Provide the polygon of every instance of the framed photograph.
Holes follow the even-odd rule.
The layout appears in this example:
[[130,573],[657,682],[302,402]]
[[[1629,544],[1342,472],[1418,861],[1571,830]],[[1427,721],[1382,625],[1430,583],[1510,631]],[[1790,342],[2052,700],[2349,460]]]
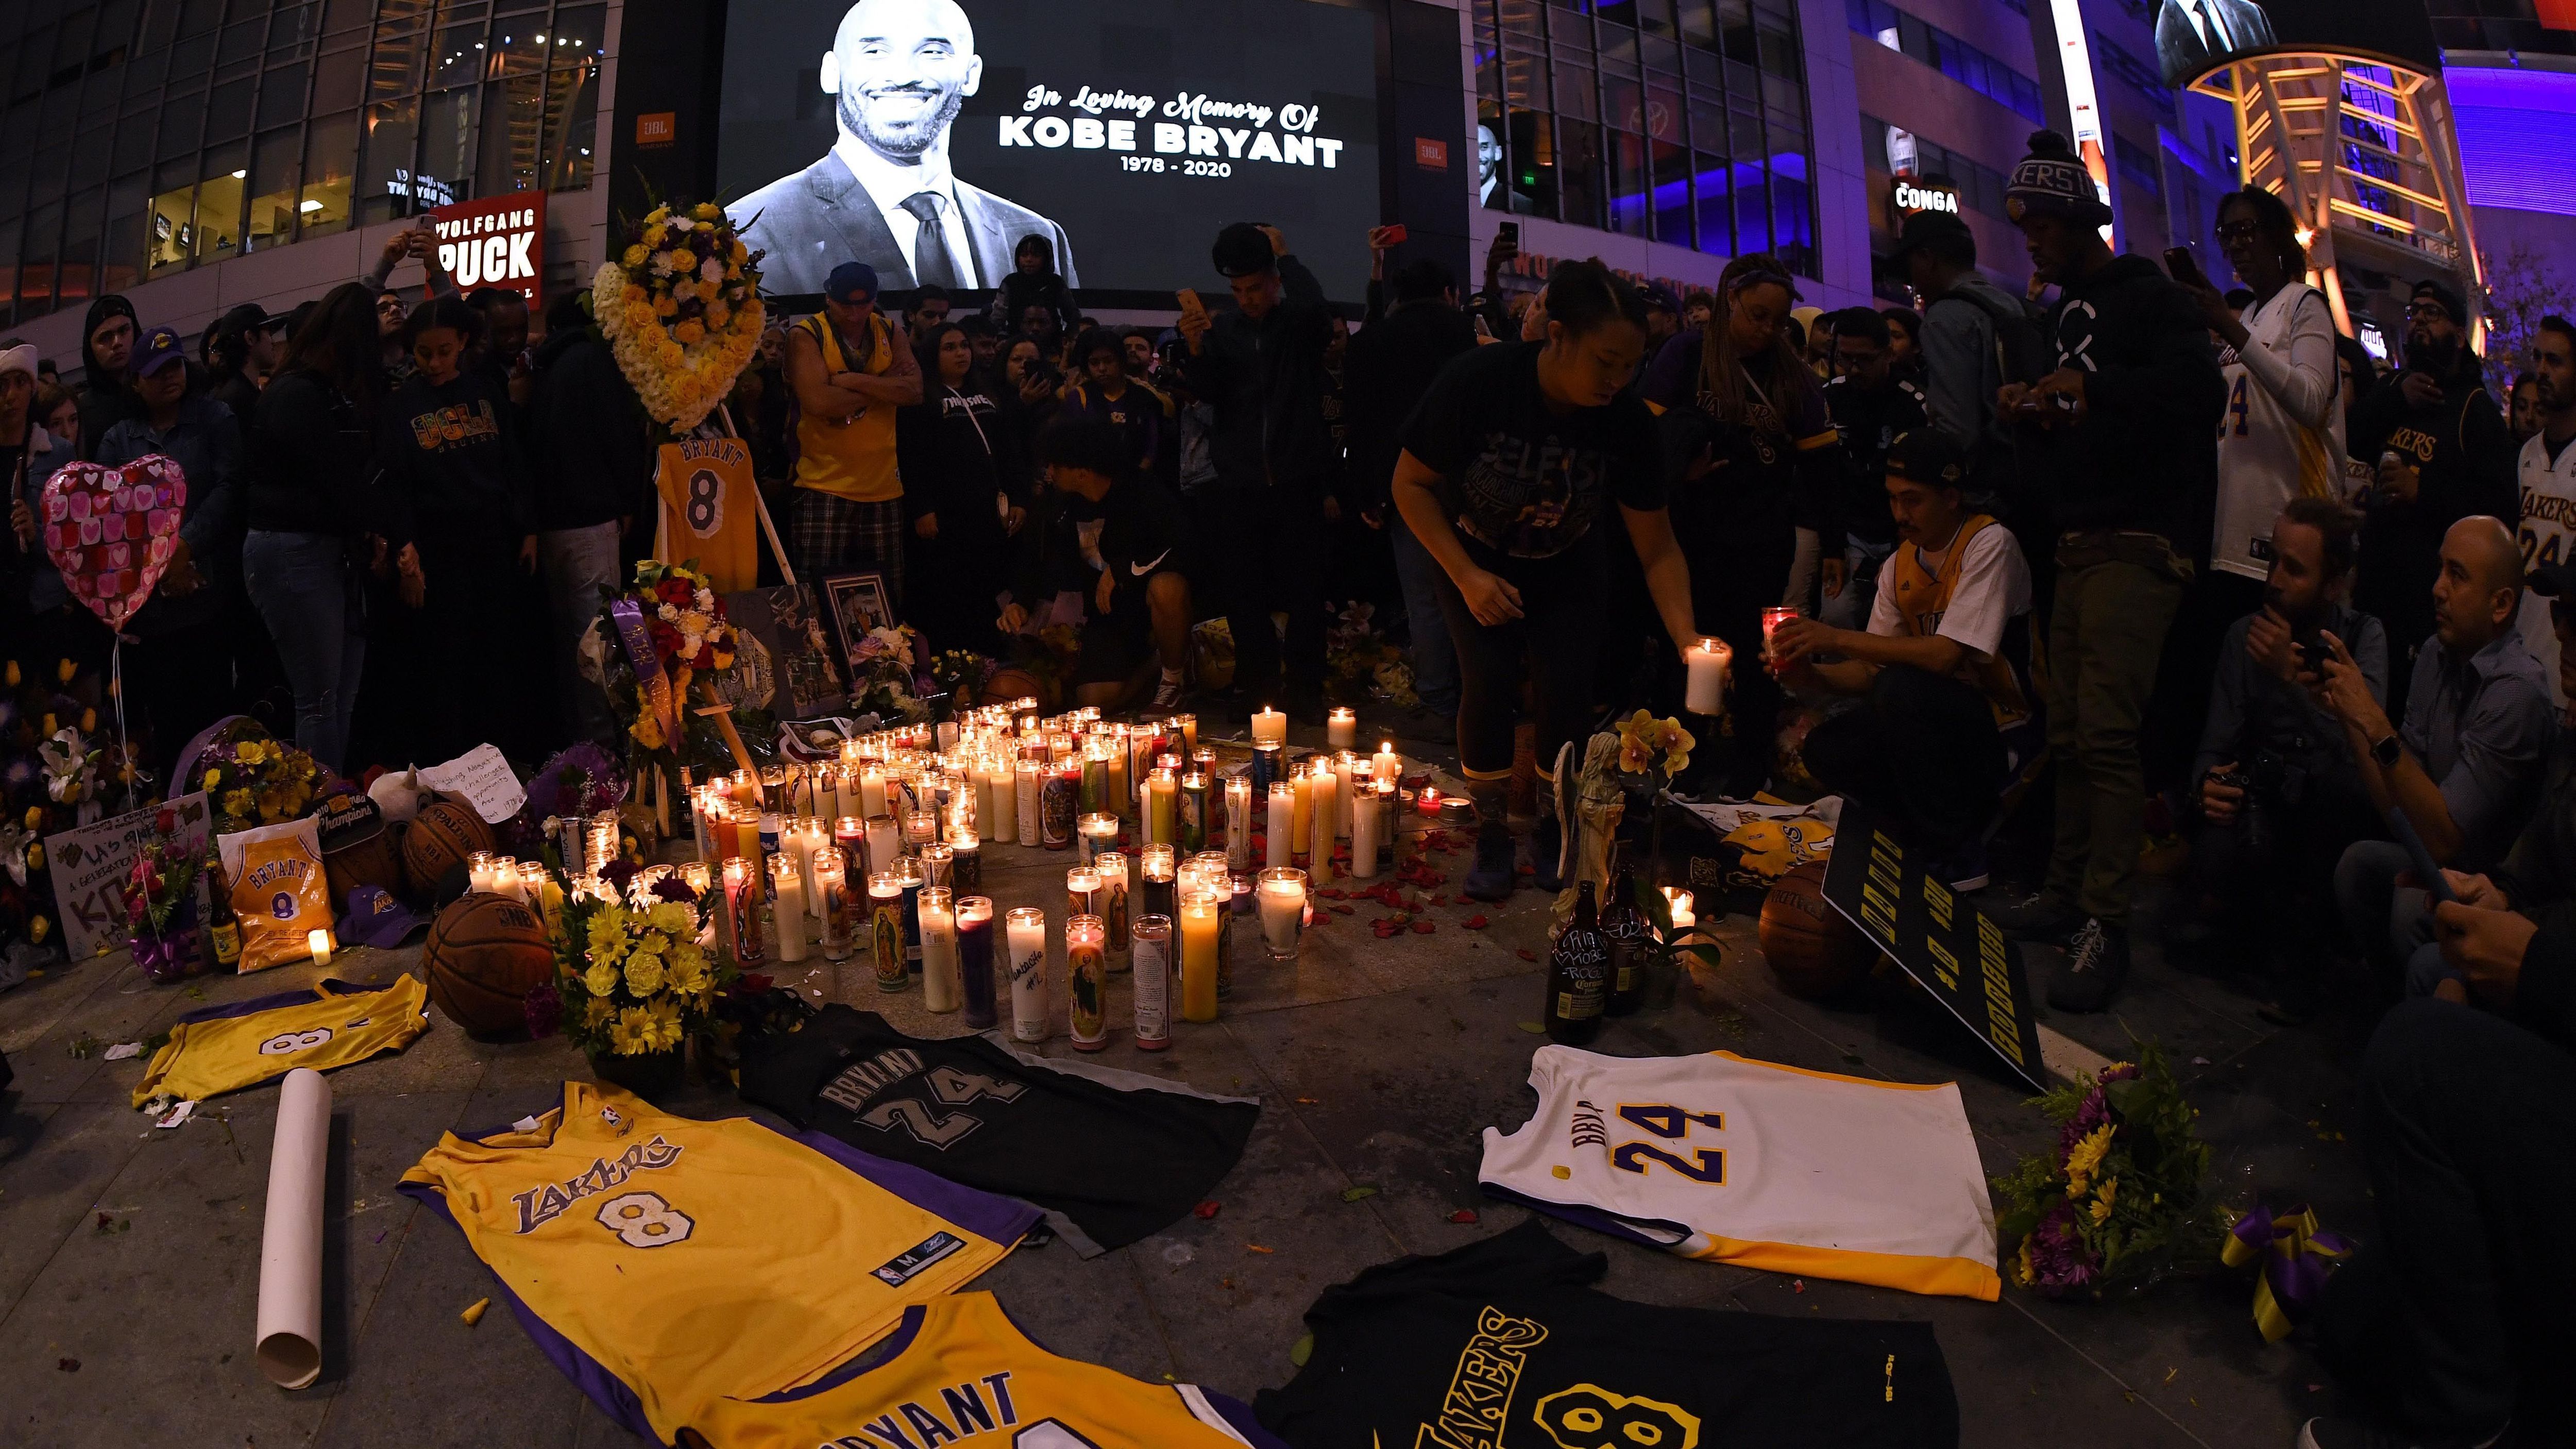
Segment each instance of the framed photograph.
[[854,647],[871,629],[895,625],[898,621],[893,615],[883,575],[874,569],[828,574],[821,581],[825,609],[837,633],[840,659],[855,666]]
[[800,586],[780,586],[725,594],[726,612],[744,638],[744,648],[737,653],[737,667],[754,653],[762,656],[758,668],[766,675],[764,697],[750,702],[786,717],[804,717],[838,710],[844,701],[839,667],[833,663],[833,650],[811,594]]

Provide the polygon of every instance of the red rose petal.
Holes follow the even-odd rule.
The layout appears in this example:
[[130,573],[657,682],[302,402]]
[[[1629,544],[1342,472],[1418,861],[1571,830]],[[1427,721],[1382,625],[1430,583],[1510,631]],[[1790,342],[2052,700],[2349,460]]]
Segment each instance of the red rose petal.
[[1515,951],[1519,958],[1525,961],[1536,961],[1538,956],[1532,951],[1524,947]]
[[1416,934],[1430,934],[1436,930],[1436,923],[1427,919],[1417,919],[1412,924],[1411,930]]
[[1213,1220],[1221,1210],[1221,1204],[1213,1199],[1199,1202],[1192,1210],[1193,1215],[1202,1220]]
[[1467,929],[1476,930],[1485,929],[1490,923],[1486,917],[1480,913],[1469,917],[1462,923]]
[[1449,1215],[1447,1221],[1454,1224],[1469,1225],[1476,1224],[1479,1220],[1478,1212],[1471,1209],[1461,1209]]

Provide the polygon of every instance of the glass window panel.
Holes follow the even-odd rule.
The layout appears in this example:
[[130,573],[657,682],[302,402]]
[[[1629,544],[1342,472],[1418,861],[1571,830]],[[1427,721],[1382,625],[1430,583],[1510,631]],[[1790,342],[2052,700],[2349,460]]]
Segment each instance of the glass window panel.
[[57,74],[84,66],[92,54],[91,39],[96,18],[96,12],[83,10],[75,13],[61,21],[56,29],[51,69]]
[[1645,133],[1657,142],[1678,144],[1684,140],[1684,102],[1679,90],[1662,86],[1649,86],[1646,98]]
[[1504,74],[1507,102],[1514,107],[1545,105],[1547,99],[1544,67],[1541,62],[1525,54],[1507,50],[1505,55]]
[[1693,90],[1713,94],[1722,92],[1721,63],[1718,56],[1707,50],[1694,48],[1684,51],[1685,72]]
[[1624,132],[1608,133],[1609,181],[1609,230],[1630,235],[1651,236],[1652,199],[1649,186],[1645,142],[1640,136]]
[[21,268],[19,317],[38,316],[51,309],[63,212],[59,202],[50,202],[36,208],[27,219]]
[[1637,32],[1625,26],[1609,24],[1606,18],[1599,28],[1599,49],[1602,62],[1633,66],[1640,61]]
[[264,48],[266,19],[264,14],[255,18],[234,23],[222,30],[216,56],[217,65],[221,65],[258,56]]
[[1794,78],[1800,75],[1795,37],[1790,30],[1764,27],[1760,33],[1760,48],[1763,68],[1773,75]]
[[[1526,211],[1548,217],[1556,214],[1557,168],[1556,128],[1552,116],[1541,111],[1523,109],[1510,112],[1505,136],[1511,188],[1527,198]],[[1488,198],[1500,204],[1500,197]],[[1523,209],[1516,202],[1513,209]]]
[[474,184],[479,150],[477,132],[479,88],[468,87],[440,92],[427,97],[422,108],[420,161],[416,182],[422,200],[429,205],[443,204],[443,199],[462,200],[475,195]]
[[122,292],[141,280],[147,259],[145,243],[145,219],[150,199],[146,173],[137,171],[120,177],[108,190],[108,222],[102,258],[102,292]]
[[307,113],[309,64],[297,60],[283,67],[274,67],[267,71],[262,80],[257,112],[257,124],[263,129],[290,123]]
[[1741,110],[1731,112],[1731,142],[1729,150],[1736,157],[1749,159],[1761,157],[1765,151],[1760,116]]
[[1769,250],[1771,240],[1767,214],[1768,199],[1760,164],[1749,159],[1737,162],[1732,171],[1734,183],[1734,215],[1737,255]]
[[498,78],[482,88],[486,110],[481,122],[481,141],[476,194],[485,196],[540,187],[545,91],[543,31],[526,30],[504,38],[496,44],[492,70]]
[[213,31],[221,22],[224,0],[183,0],[178,34],[183,37],[195,36]]
[[261,134],[255,147],[247,185],[250,196],[243,252],[288,244],[294,239],[300,174],[301,140],[298,128],[289,127]]
[[313,121],[307,129],[301,187],[297,208],[301,236],[306,239],[346,229],[352,221],[359,124],[355,112],[344,112]]
[[1698,250],[1721,255],[1733,254],[1728,167],[1725,158],[1704,152],[1693,152],[1692,157]]
[[1602,135],[1598,125],[1570,119],[1560,114],[1556,126],[1558,146],[1557,182],[1561,218],[1567,222],[1599,228],[1603,223],[1604,212]]
[[1817,275],[1817,259],[1809,193],[1802,156],[1790,155],[1774,159],[1772,178],[1774,228],[1772,250],[1794,273],[1811,277]]
[[575,35],[576,48],[565,53],[580,56],[571,68],[561,66],[562,55],[549,78],[546,131],[547,171],[543,185],[548,190],[580,190],[591,185],[597,111],[599,60],[577,48],[584,38]]
[[66,185],[65,179],[69,148],[66,143],[44,148],[36,152],[32,177],[32,200],[58,199]]
[[561,67],[585,56],[594,62],[604,55],[606,7],[598,4],[568,5],[561,7],[556,16],[550,42],[551,65]]
[[363,115],[362,156],[357,191],[358,217],[362,225],[423,210],[412,203],[412,185],[418,130],[419,109],[415,99],[381,102],[366,109]]
[[202,163],[202,181],[197,189],[195,218],[192,231],[193,255],[198,264],[229,258],[240,249],[242,206],[248,174],[248,145],[237,141],[208,150]]
[[41,103],[36,138],[39,145],[68,144],[79,121],[83,119],[79,86],[49,89]]
[[205,135],[209,141],[227,141],[243,135],[249,128],[255,78],[246,78],[218,85],[207,95]]
[[323,27],[326,33],[334,34],[364,30],[372,18],[374,7],[370,0],[325,0]]
[[415,93],[419,87],[422,64],[427,51],[427,32],[417,25],[389,20],[376,36],[368,72],[367,94],[371,100],[387,100]]
[[445,24],[440,27],[432,44],[430,84],[435,88],[471,83],[484,73],[488,48],[485,22],[478,16],[470,21]]
[[[20,242],[22,220],[14,214],[0,220],[0,319],[9,319],[20,290],[21,247]],[[32,319],[32,310],[20,310],[17,314],[21,320]]]
[[1615,128],[1633,133],[1644,130],[1643,93],[1638,81],[1605,75],[1602,82],[1604,121]]
[[1656,239],[1684,247],[1692,246],[1692,194],[1690,182],[1690,153],[1685,146],[1649,140],[1653,182],[1654,235]]
[[353,108],[359,104],[365,79],[365,51],[348,50],[323,56],[315,64],[311,106],[316,113],[324,113]]
[[1589,68],[1559,62],[1552,67],[1554,82],[1554,110],[1562,117],[1587,120],[1597,119],[1597,100],[1594,89],[1594,74]]
[[54,300],[56,308],[84,306],[97,294],[97,269],[104,208],[104,188],[93,186],[71,197],[64,206],[64,239],[58,260]]
[[108,174],[114,131],[112,125],[101,125],[85,131],[75,140],[71,158],[71,174],[76,177],[95,177]]
[[182,39],[174,43],[170,50],[169,76],[172,89],[196,89],[203,84],[212,67],[213,39],[211,33]]
[[1715,12],[1707,0],[1678,0],[1677,16],[1682,37],[1689,46],[1713,49],[1718,45]]
[[155,97],[164,79],[170,52],[165,49],[143,51],[122,67],[122,89],[130,104],[137,98]]
[[1691,141],[1702,149],[1722,152],[1728,148],[1726,128],[1726,113],[1722,107],[1695,100],[1689,106]]
[[1587,16],[1569,10],[1552,8],[1548,11],[1547,35],[1557,54],[1561,56],[1573,53],[1589,53],[1593,43],[1591,25]]
[[1543,12],[1536,0],[1500,0],[1499,15],[1503,29],[1516,38],[1534,38],[1543,34]]
[[13,97],[33,95],[43,87],[50,69],[51,26],[34,31],[23,41],[17,59],[11,93]]

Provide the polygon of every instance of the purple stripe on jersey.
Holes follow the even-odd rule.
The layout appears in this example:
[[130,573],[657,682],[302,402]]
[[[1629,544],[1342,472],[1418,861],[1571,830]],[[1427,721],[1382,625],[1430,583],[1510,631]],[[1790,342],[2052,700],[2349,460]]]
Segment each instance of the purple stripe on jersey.
[[386,988],[364,986],[337,979],[328,979],[311,988],[303,988],[237,1002],[206,1007],[184,1014],[175,1020],[174,1025],[237,1018],[268,1010],[311,1004],[326,997],[364,994]]
[[1032,1204],[955,1184],[922,1169],[869,1154],[814,1129],[798,1134],[780,1133],[813,1149],[879,1187],[936,1216],[1005,1247],[1015,1245],[1039,1219],[1040,1211]]
[[1199,1392],[1209,1406],[1217,1410],[1240,1435],[1255,1449],[1291,1449],[1288,1445],[1260,1424],[1249,1406],[1229,1396],[1202,1387]]
[[926,1320],[926,1305],[914,1304],[906,1307],[899,1327],[888,1337],[862,1350],[850,1359],[811,1382],[750,1401],[763,1404],[794,1402],[840,1387],[867,1372],[890,1363],[907,1349],[918,1335]]
[[[623,1381],[537,1315],[496,1271],[493,1278],[500,1293],[529,1337],[547,1358],[606,1414],[646,1442],[662,1444],[637,1396]],[[459,1228],[442,1192],[432,1183],[403,1182],[399,1191],[430,1206],[442,1219]]]
[[1630,1220],[1588,1204],[1554,1202],[1521,1193],[1493,1182],[1479,1182],[1480,1189],[1488,1196],[1526,1206],[1546,1214],[1629,1241],[1668,1251],[1691,1237],[1691,1230],[1680,1224],[1654,1224],[1671,1228],[1676,1236],[1670,1239],[1658,1239],[1630,1224],[1652,1220]]

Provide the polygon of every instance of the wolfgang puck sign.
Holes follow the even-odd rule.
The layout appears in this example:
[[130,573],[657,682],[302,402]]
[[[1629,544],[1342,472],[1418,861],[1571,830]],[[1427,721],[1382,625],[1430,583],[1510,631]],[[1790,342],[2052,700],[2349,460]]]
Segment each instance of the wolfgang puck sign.
[[436,208],[430,212],[438,264],[461,294],[483,287],[496,287],[521,293],[532,310],[539,309],[545,223],[545,193],[525,190]]

